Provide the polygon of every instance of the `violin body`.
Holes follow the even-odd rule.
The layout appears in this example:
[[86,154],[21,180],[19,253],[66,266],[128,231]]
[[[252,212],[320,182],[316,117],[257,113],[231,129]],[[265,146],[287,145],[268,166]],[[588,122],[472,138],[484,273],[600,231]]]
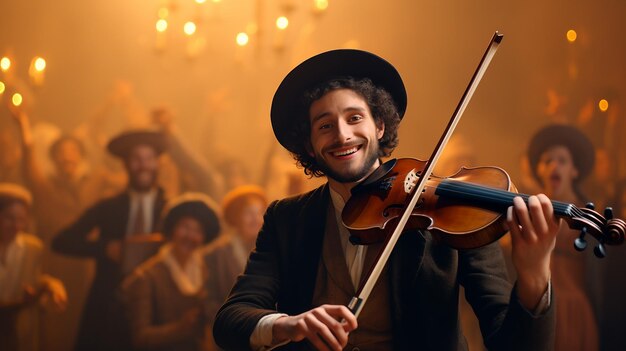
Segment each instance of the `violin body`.
[[[509,176],[503,169],[496,167],[482,167],[468,168],[462,167],[457,173],[448,177],[440,177],[432,174],[426,181],[426,185],[413,210],[405,229],[429,230],[436,240],[457,249],[470,249],[486,245],[495,241],[507,232],[505,213],[507,208],[512,205],[513,198],[518,195],[526,199],[528,195],[518,194]],[[408,158],[389,160],[363,182],[352,190],[352,195],[342,213],[342,220],[351,233],[351,243],[365,245],[383,241],[395,228],[414,192],[414,187],[427,161]],[[592,235],[602,243],[614,245],[623,243],[626,223],[619,219],[606,219],[590,209],[580,209],[573,205],[554,201],[553,204],[556,215],[564,218],[571,228],[582,230]]]

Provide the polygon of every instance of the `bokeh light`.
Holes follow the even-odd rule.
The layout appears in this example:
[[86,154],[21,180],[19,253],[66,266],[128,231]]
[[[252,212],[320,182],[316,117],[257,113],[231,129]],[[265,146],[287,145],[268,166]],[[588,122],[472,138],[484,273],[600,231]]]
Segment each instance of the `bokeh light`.
[[191,21],[189,21],[184,24],[184,28],[183,29],[185,34],[190,36],[194,34],[195,33],[197,28],[195,23]]
[[5,72],[8,71],[11,65],[11,60],[7,57],[2,57],[2,59],[0,59],[0,69]]
[[242,46],[243,46],[247,45],[249,41],[249,37],[246,33],[242,32],[241,32],[237,34],[236,39],[237,45]]
[[567,40],[571,43],[573,43],[577,38],[577,33],[575,30],[571,29],[569,30],[568,30],[566,34]]
[[13,95],[11,100],[14,106],[20,106],[23,102],[23,98],[21,94],[17,93],[13,94]]
[[317,11],[325,11],[328,7],[328,0],[314,0],[314,6]]
[[46,66],[46,60],[41,57],[36,57],[34,60],[34,66],[35,70],[41,72],[45,70]]
[[3,94],[6,89],[6,87],[3,81],[2,83],[0,80],[0,94]]
[[168,8],[164,7],[163,7],[158,10],[158,17],[162,19],[167,17],[169,15],[169,11]]
[[167,29],[168,25],[168,22],[164,19],[159,19],[156,23],[156,30],[159,32],[163,32]]
[[605,99],[601,99],[598,104],[600,111],[605,112],[608,110],[609,106],[609,104],[607,100]]
[[277,28],[283,30],[287,28],[289,23],[288,19],[284,16],[282,16],[277,18],[276,23]]

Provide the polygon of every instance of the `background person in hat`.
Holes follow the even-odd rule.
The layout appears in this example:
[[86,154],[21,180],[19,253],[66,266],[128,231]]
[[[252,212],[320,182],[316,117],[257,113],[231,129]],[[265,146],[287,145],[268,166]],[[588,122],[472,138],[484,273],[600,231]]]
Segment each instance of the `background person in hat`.
[[[592,260],[591,252],[581,253],[574,250],[573,243],[580,233],[563,225],[558,234],[551,264],[553,289],[558,297],[558,307],[556,311],[557,322],[556,327],[555,350],[586,350],[590,351],[597,350],[599,346],[596,319],[588,296],[586,275],[588,267],[587,259]],[[550,125],[538,131],[531,140],[528,150],[528,157],[533,175],[542,187],[542,191],[553,200],[569,203],[582,207],[589,200],[580,191],[581,183],[593,170],[595,149],[590,140],[576,127],[565,125]]]
[[517,197],[507,215],[514,242],[513,260],[519,276],[515,288],[508,283],[504,260],[497,243],[477,249],[460,251],[435,243],[428,231],[407,233],[400,237],[388,264],[357,321],[346,306],[358,287],[364,271],[371,265],[381,244],[367,247],[348,244],[348,231],[341,223],[341,212],[352,188],[379,166],[381,157],[389,156],[398,143],[397,128],[406,108],[406,93],[401,78],[393,66],[371,53],[355,50],[334,50],[308,59],[289,73],[279,87],[274,97],[271,113],[273,128],[278,141],[290,151],[308,174],[328,176],[328,183],[309,193],[272,203],[267,210],[255,249],[251,254],[245,272],[237,281],[229,297],[218,313],[214,327],[214,338],[224,349],[263,349],[285,343],[287,349],[308,349],[305,339],[317,349],[326,350],[357,349],[364,350],[455,350],[467,348],[458,321],[458,293],[460,284],[464,285],[468,299],[479,318],[487,346],[492,349],[544,350],[553,346],[554,308],[550,300],[550,258],[559,224],[553,213],[549,199],[543,195],[530,197],[528,207]]
[[75,350],[105,350],[118,349],[126,342],[120,329],[122,317],[114,298],[114,292],[123,278],[123,269],[128,271],[131,267],[123,267],[124,261],[129,262],[131,258],[123,256],[123,241],[131,236],[152,233],[165,203],[163,192],[157,185],[158,157],[167,148],[161,133],[145,130],[138,130],[123,133],[112,139],[108,145],[108,150],[123,161],[128,177],[128,187],[122,192],[110,198],[102,200],[86,210],[77,220],[58,234],[53,240],[52,248],[59,253],[72,256],[96,259],[96,273],[84,309]]
[[201,247],[216,238],[221,230],[216,207],[208,196],[198,193],[185,193],[172,200],[165,213],[163,220],[163,233],[167,239],[167,243],[163,245],[157,254],[136,268],[132,274],[124,280],[121,289],[130,323],[131,340],[134,348],[185,351],[200,351],[205,341],[207,286],[208,277],[212,274],[204,263]]
[[263,224],[263,216],[268,204],[265,192],[262,188],[255,185],[241,185],[228,192],[222,200],[221,210],[226,227],[225,234],[206,247],[204,254],[204,259],[211,272],[208,283],[210,293],[208,305],[209,317],[208,323],[212,326],[216,313],[228,295],[237,278],[244,270],[249,255],[254,247],[258,233]]

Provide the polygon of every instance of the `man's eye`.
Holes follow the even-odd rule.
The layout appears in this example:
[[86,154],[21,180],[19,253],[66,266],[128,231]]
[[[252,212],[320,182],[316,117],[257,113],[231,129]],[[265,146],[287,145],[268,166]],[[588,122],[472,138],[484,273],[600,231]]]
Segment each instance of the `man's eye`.
[[319,128],[320,129],[327,129],[331,128],[331,124],[327,124],[329,123],[325,124],[321,124]]
[[362,119],[364,118],[360,115],[355,115],[351,116],[350,120],[353,121],[357,121]]

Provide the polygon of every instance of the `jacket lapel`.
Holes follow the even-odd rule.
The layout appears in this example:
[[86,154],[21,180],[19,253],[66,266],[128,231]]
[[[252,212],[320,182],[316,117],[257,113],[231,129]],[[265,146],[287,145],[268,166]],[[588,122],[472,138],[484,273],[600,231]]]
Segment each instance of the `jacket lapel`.
[[324,235],[327,209],[330,199],[328,185],[326,184],[315,191],[298,213],[297,217],[289,219],[294,222],[295,234],[295,240],[290,239],[291,252],[293,265],[289,268],[292,272],[288,275],[295,278],[291,290],[296,292],[295,296],[289,297],[293,304],[290,308],[292,313],[300,313],[310,308],[313,296]]
[[160,220],[165,203],[166,202],[164,192],[162,188],[158,188],[154,206],[153,207],[153,215],[152,232],[156,232],[161,230],[160,225],[161,225]]
[[325,235],[323,242],[322,255],[324,265],[329,278],[334,281],[336,285],[348,295],[353,296],[356,290],[352,283],[346,262],[345,254],[342,250],[342,247],[336,219],[334,207],[329,202],[327,213]]
[[[112,222],[116,227],[114,231],[110,234],[116,235],[116,239],[121,239],[125,237],[127,229],[129,217],[130,207],[130,195],[128,191],[125,191],[118,196],[116,200],[117,204],[116,204],[115,208],[119,211],[117,217],[119,219]],[[103,216],[107,216],[105,213]]]

